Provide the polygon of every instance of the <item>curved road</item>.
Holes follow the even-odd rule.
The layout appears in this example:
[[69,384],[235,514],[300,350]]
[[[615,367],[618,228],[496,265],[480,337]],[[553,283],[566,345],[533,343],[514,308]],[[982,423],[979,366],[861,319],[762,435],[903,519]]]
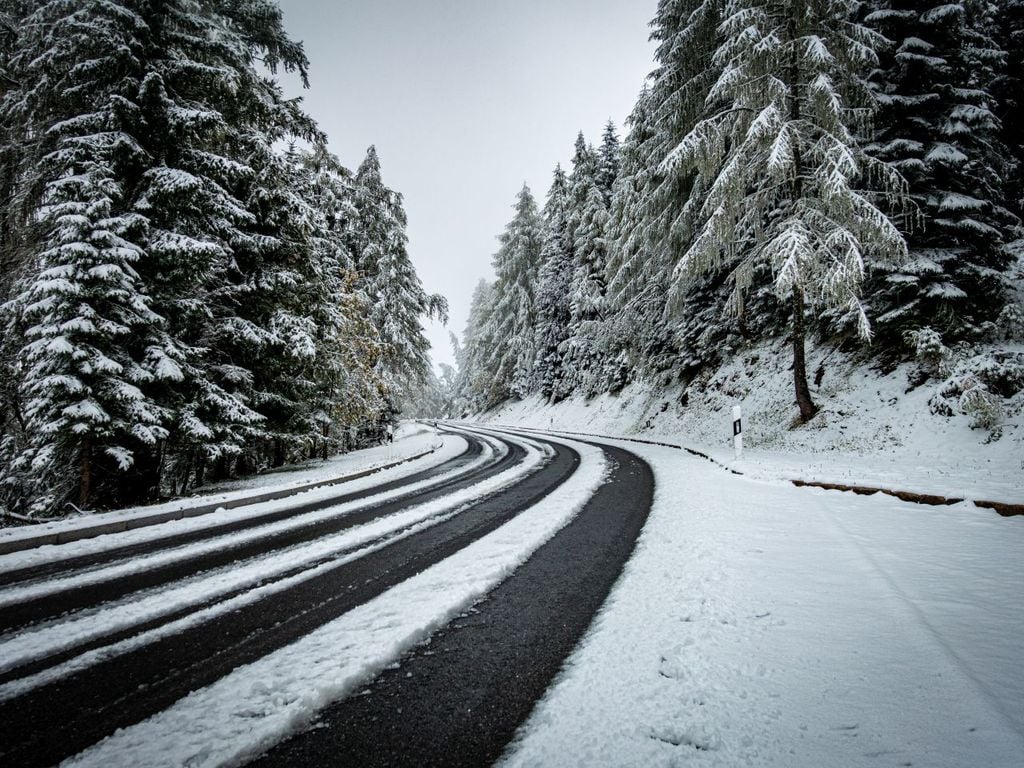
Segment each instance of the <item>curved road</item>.
[[[447,464],[352,494],[340,487],[333,497],[204,528],[6,574],[0,593],[0,719],[4,726],[0,760],[5,765],[51,765],[79,752],[121,728],[136,724],[237,668],[284,647],[484,537],[559,488],[580,467],[581,455],[566,442],[452,428],[467,440],[468,450]],[[610,469],[608,477],[575,517],[478,604],[473,611],[432,635],[429,650],[413,649],[373,681],[367,694],[341,700],[321,711],[318,726],[280,744],[256,762],[265,765],[488,765],[496,759],[586,630],[629,557],[650,508],[654,479],[648,465],[629,451],[600,445]],[[185,584],[202,586],[282,559],[293,561],[248,583],[237,583],[154,615],[137,609]],[[371,524],[385,526],[425,509],[417,523],[400,522],[371,540],[332,548],[332,538],[359,533]],[[4,663],[4,652],[30,644],[36,636],[56,641],[51,649]],[[39,594],[23,601],[4,600],[26,586]],[[76,640],[76,626],[99,626]],[[327,547],[313,556],[304,554],[313,546]],[[311,522],[298,517],[315,511]]]

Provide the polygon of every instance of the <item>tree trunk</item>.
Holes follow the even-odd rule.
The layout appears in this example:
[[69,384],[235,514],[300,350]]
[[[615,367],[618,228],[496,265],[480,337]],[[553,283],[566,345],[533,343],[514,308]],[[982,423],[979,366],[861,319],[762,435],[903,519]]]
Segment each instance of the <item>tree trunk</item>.
[[[792,329],[793,349],[793,370],[796,399],[799,408],[801,421],[805,423],[816,414],[817,408],[811,398],[807,381],[805,350],[805,339],[804,298],[800,281],[803,277],[798,275],[794,282],[792,295],[793,313]],[[799,60],[795,44],[798,34],[796,18],[791,15],[789,21],[789,42],[791,49],[789,80],[790,93],[790,120],[795,122],[801,120],[800,82]],[[799,141],[794,148],[794,174],[791,204],[795,204],[803,195],[802,173],[803,173]]]
[[91,440],[87,437],[83,443],[81,457],[78,505],[80,509],[86,509],[92,492],[92,471]]
[[792,299],[793,303],[793,371],[796,399],[800,412],[801,421],[806,423],[816,414],[818,410],[811,398],[807,381],[805,350],[805,341],[804,302],[802,290],[798,287],[794,286]]
[[[197,453],[196,457],[194,478],[192,487],[197,487],[202,486],[205,482],[206,467],[207,461],[205,455]],[[183,488],[183,492],[187,489]]]

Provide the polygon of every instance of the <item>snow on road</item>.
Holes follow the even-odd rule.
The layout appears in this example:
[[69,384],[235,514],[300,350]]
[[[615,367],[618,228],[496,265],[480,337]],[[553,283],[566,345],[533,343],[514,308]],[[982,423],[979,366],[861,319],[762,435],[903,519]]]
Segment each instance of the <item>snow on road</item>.
[[[62,620],[0,638],[0,673],[158,618],[203,605],[219,597],[252,586],[249,596],[232,600],[174,624],[175,631],[226,612],[334,568],[451,517],[474,500],[507,487],[539,468],[551,450],[530,440],[510,440],[526,448],[526,459],[512,468],[434,501],[420,504],[335,534],[200,574],[192,579],[134,594],[99,611],[85,609]],[[127,651],[168,633],[163,627],[98,653],[92,653],[27,679],[0,686],[0,701],[87,665]],[[44,582],[27,589],[5,590],[0,605],[23,602],[41,592],[49,593],[84,583],[93,583],[109,571],[133,573],[152,567],[151,561],[167,559],[169,553],[134,559],[125,564],[78,576]],[[198,552],[216,551],[254,537],[248,532],[219,537],[214,540],[173,550],[178,561]],[[367,506],[365,501],[357,501],[315,513],[317,519],[336,516]],[[309,522],[304,516],[288,520],[285,529]],[[265,583],[300,568],[306,569],[272,584]]]
[[[230,521],[250,518],[292,507],[328,499],[341,493],[348,494],[371,489],[382,483],[400,479],[451,460],[466,450],[466,440],[458,435],[444,435],[441,447],[430,455],[368,476],[295,494],[285,498],[217,511],[200,517],[186,518],[143,528],[54,545],[46,545],[0,556],[0,572],[47,564],[84,555],[97,554],[127,545],[149,542],[184,533],[205,530]],[[360,505],[379,502],[402,495],[407,492],[450,480],[471,468],[479,466],[485,457],[481,457],[468,466],[456,470],[360,501]],[[265,526],[260,530],[265,533],[293,526],[300,517],[294,517],[280,523]],[[327,513],[319,512],[301,516],[303,524],[338,513],[335,508]],[[176,557],[178,550],[166,552],[161,556]],[[497,444],[493,444],[491,450],[505,450]],[[197,497],[195,504],[208,501]]]
[[190,694],[165,711],[141,723],[119,731],[65,763],[82,766],[215,766],[240,764],[308,723],[317,710],[353,691],[405,651],[478,601],[577,514],[607,475],[606,462],[600,449],[574,444],[582,459],[579,469],[549,496],[469,546],[288,646],[234,672],[211,685]]
[[[1024,623],[1018,600],[1024,589],[1024,519],[1003,517],[971,506],[923,507],[881,496],[867,497],[794,487],[781,481],[737,477],[675,449],[609,440],[648,459],[656,476],[655,504],[634,554],[594,624],[504,756],[502,766],[776,766],[788,768],[907,766],[1019,768],[1024,747]],[[160,714],[116,733],[69,761],[72,765],[237,765],[308,723],[321,707],[354,691],[402,653],[480,599],[573,517],[607,474],[600,450],[559,437],[582,453],[582,467],[555,493],[472,545],[291,644],[182,699]],[[122,626],[160,612],[160,603],[197,606],[188,616],[0,688],[0,696],[14,696],[39,683],[249,603],[316,571],[362,555],[449,515],[491,486],[478,486],[342,533],[181,584],[109,606]],[[109,628],[86,612],[5,640],[0,652],[7,658],[42,643],[57,648],[89,626],[101,634]],[[211,606],[202,602],[248,580],[254,588]],[[256,585],[255,572],[284,574],[280,581]],[[310,571],[286,573],[288,558],[309,563]]]
[[656,474],[655,503],[636,552],[589,633],[505,756],[503,766],[776,766],[794,768],[902,766],[1020,768],[1024,752],[1024,620],[1024,518],[1005,519],[967,504],[944,508],[920,507],[883,496],[863,497],[735,477],[678,450],[618,442],[649,460]]
[[[368,487],[388,479],[396,479],[444,463],[465,448],[465,443],[451,435],[438,435],[434,429],[418,423],[403,423],[397,432],[394,443],[350,452],[324,461],[309,462],[299,468],[292,467],[201,488],[196,495],[163,503],[99,513],[91,513],[30,526],[0,529],[0,541],[15,541],[44,534],[65,532],[81,526],[143,518],[160,513],[192,509],[212,503],[226,503],[249,497],[261,492],[301,487],[313,483],[338,479],[346,484],[346,489]],[[369,477],[345,481],[345,477],[389,466]],[[51,547],[38,549],[43,558],[68,548],[63,546],[58,550]],[[406,462],[395,467],[388,467],[396,462]]]

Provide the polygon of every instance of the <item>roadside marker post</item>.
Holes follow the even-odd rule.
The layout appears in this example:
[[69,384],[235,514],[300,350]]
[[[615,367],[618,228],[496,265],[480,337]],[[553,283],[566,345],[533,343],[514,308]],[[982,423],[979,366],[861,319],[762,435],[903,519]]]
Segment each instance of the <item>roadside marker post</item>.
[[732,407],[732,418],[733,436],[735,452],[735,458],[738,459],[742,458],[743,444],[741,406],[737,405]]

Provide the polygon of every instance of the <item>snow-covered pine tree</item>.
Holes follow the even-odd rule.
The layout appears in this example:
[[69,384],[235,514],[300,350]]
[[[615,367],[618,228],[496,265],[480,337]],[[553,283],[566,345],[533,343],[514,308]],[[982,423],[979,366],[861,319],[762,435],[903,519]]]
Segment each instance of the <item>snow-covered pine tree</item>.
[[[641,272],[667,279],[681,254],[694,237],[703,180],[698,169],[689,164],[665,164],[664,160],[693,130],[705,113],[706,98],[724,66],[713,58],[720,35],[719,24],[724,4],[723,0],[660,0],[655,17],[651,23],[657,64],[631,118],[634,139],[629,206],[633,210],[617,216],[620,222],[628,219],[638,224],[634,229],[621,228],[615,235],[624,253],[623,272],[616,269],[614,294],[637,295],[648,283],[642,278],[637,288],[631,291],[626,284]],[[640,255],[642,264],[630,267],[627,254]]]
[[607,294],[616,312],[622,311],[635,300],[638,294],[647,293],[652,284],[666,282],[665,278],[651,268],[654,263],[646,247],[642,232],[646,219],[645,203],[649,198],[656,180],[656,169],[663,157],[656,156],[655,149],[659,133],[651,118],[651,90],[645,84],[627,121],[628,132],[621,148],[621,164],[619,180],[615,187],[609,214],[609,231],[610,243],[607,270]]
[[[0,106],[5,135],[19,138],[20,165],[14,168],[19,211],[6,210],[5,249],[12,245],[11,226],[20,227],[19,279],[3,309],[5,329],[24,344],[13,370],[25,406],[21,417],[27,442],[18,454],[5,456],[4,482],[11,507],[27,503],[31,513],[51,513],[70,498],[82,507],[92,503],[99,486],[117,486],[116,478],[134,466],[140,452],[152,451],[166,436],[165,413],[152,396],[152,384],[178,373],[160,364],[155,352],[168,346],[162,319],[155,311],[136,268],[144,257],[145,219],[128,210],[125,177],[146,155],[132,131],[133,100],[141,77],[139,64],[146,34],[145,22],[124,4],[114,2],[85,5],[47,1],[20,20],[17,47],[9,61],[13,79],[33,86],[9,92]],[[5,403],[17,410],[22,402]]]
[[907,234],[910,260],[896,265],[873,264],[868,296],[882,348],[905,351],[902,341],[908,332],[923,325],[933,326],[948,341],[980,336],[1005,305],[1005,272],[1011,260],[1005,246],[1015,217],[1004,206],[1003,176],[1007,169],[989,87],[1002,56],[984,30],[983,9],[975,2],[940,3],[933,0],[888,0],[867,16],[867,20],[895,44],[870,78],[880,107],[876,122],[877,132],[865,150],[895,167],[906,178],[910,195],[920,211],[919,221]]
[[232,471],[239,457],[271,440],[255,407],[266,395],[247,363],[267,340],[264,329],[251,318],[266,313],[274,300],[265,294],[273,278],[261,283],[267,257],[277,245],[263,202],[272,191],[262,186],[274,176],[267,146],[293,135],[310,136],[315,130],[294,102],[285,102],[273,81],[257,70],[257,58],[273,71],[279,66],[306,76],[307,61],[300,47],[286,39],[278,7],[266,0],[243,0],[227,4],[209,4],[188,0],[143,5],[143,18],[150,32],[145,52],[146,72],[138,93],[140,124],[149,161],[132,180],[135,210],[150,221],[143,275],[159,312],[167,318],[176,349],[165,358],[179,370],[180,379],[163,391],[163,400],[174,414],[168,450],[173,460],[166,462],[178,488]]
[[50,511],[66,499],[84,499],[102,507],[180,491],[214,472],[252,469],[271,460],[328,452],[345,440],[330,424],[344,424],[380,414],[387,394],[373,368],[381,353],[347,248],[355,212],[349,174],[337,164],[319,174],[299,152],[278,150],[293,138],[305,139],[322,155],[322,135],[294,100],[286,100],[264,68],[296,70],[305,81],[307,64],[301,48],[284,34],[279,7],[269,0],[70,3],[2,0],[0,36],[13,43],[0,53],[5,78],[0,97],[0,245],[3,261],[3,347],[5,424],[0,475],[9,509],[26,500]]
[[[661,0],[651,25],[657,63],[629,119],[630,129],[623,148],[623,170],[612,203],[608,283],[611,349],[605,365],[610,386],[619,387],[636,374],[655,375],[676,368],[680,374],[710,361],[686,339],[697,338],[713,340],[703,348],[710,353],[729,327],[722,320],[725,308],[718,289],[727,274],[721,271],[677,286],[669,302],[670,277],[681,254],[694,237],[705,178],[691,165],[663,166],[664,159],[692,130],[705,111],[705,99],[721,68],[712,59],[719,37],[718,26],[723,4],[722,0]],[[699,308],[699,318],[691,309]]]
[[610,206],[614,185],[619,176],[621,163],[621,151],[620,142],[613,122],[609,120],[606,125],[602,137],[602,142],[598,152],[595,180],[604,198],[606,206]]
[[661,164],[664,174],[699,171],[709,181],[699,196],[698,228],[672,275],[682,291],[692,275],[732,267],[734,310],[743,313],[743,300],[762,264],[771,267],[776,291],[791,301],[794,387],[801,418],[806,421],[816,412],[805,377],[805,304],[848,307],[857,314],[859,333],[868,338],[871,329],[858,296],[868,254],[880,259],[905,257],[906,246],[901,234],[858,184],[869,178],[891,195],[900,195],[903,182],[895,172],[862,152],[856,138],[866,130],[870,100],[860,74],[877,63],[878,35],[852,19],[857,4],[851,0],[727,0],[720,29],[722,40],[712,59],[721,73],[709,92],[706,114]]
[[1001,127],[1000,138],[1010,152],[1012,164],[1008,171],[1005,186],[1008,205],[1018,217],[1024,217],[1024,0],[1001,0],[994,4],[995,21],[994,33],[997,44],[1006,54],[1006,58],[992,86],[992,91],[996,101],[996,111]]
[[568,180],[560,164],[555,170],[543,212],[544,229],[537,276],[535,338],[536,355],[530,389],[551,400],[564,391],[562,385],[564,361],[571,317],[570,293],[573,270],[571,244],[567,242],[568,210]]
[[[14,124],[9,100],[20,100],[21,83],[14,79],[11,64],[18,42],[17,24],[29,11],[25,3],[18,0],[3,0],[0,4],[0,300],[5,301],[11,296],[13,283],[21,276],[25,250],[18,245],[24,234],[23,207],[16,203],[15,196],[19,186],[18,180],[26,161],[27,152],[21,146],[24,138]],[[17,361],[24,337],[23,329],[17,321],[11,322],[18,313],[0,313],[0,498],[8,496],[3,487],[12,459],[20,454],[25,446],[24,420]]]
[[357,216],[351,223],[350,247],[362,278],[362,288],[369,302],[372,321],[379,336],[381,348],[380,366],[383,379],[390,389],[392,399],[395,403],[405,389],[423,380],[429,369],[428,343],[420,321],[429,317],[447,321],[447,303],[442,296],[425,292],[407,254],[406,218],[400,195],[387,188],[382,182],[379,159],[375,148],[371,146],[356,175],[354,204]]
[[352,173],[320,145],[304,155],[301,160],[311,177],[310,204],[323,215],[323,231],[318,234],[324,254],[321,268],[324,285],[324,302],[316,309],[318,338],[314,382],[318,393],[313,414],[320,427],[322,454],[349,447],[351,431],[375,420],[385,407],[383,383],[376,370],[380,352],[379,338],[369,316],[369,308],[365,296],[357,287],[358,275],[347,245],[350,224],[356,217]]
[[591,393],[601,358],[597,343],[600,335],[595,325],[601,319],[604,306],[605,283],[607,210],[604,197],[597,183],[599,155],[580,132],[576,138],[572,170],[568,178],[567,219],[565,239],[572,252],[572,274],[569,293],[570,318],[560,391],[554,394],[559,399],[581,388]]
[[461,350],[457,361],[459,366],[454,403],[455,412],[463,415],[480,412],[501,402],[503,396],[496,384],[494,373],[489,367],[492,361],[492,347],[495,341],[490,335],[491,319],[495,298],[493,286],[485,280],[480,280],[473,292],[469,314],[463,336]]
[[237,306],[232,334],[221,336],[225,350],[234,364],[252,371],[252,406],[263,418],[262,427],[268,437],[260,444],[249,444],[242,456],[256,468],[268,461],[275,467],[295,458],[305,458],[322,431],[319,419],[321,410],[319,377],[324,374],[322,341],[339,326],[338,280],[345,265],[336,260],[345,253],[329,238],[323,210],[316,203],[311,177],[294,148],[282,155],[262,139],[265,134],[257,133],[252,138],[251,164],[255,173],[245,201],[256,221],[246,240],[238,242],[221,298]]
[[667,336],[664,316],[667,276],[651,268],[658,262],[652,257],[641,233],[645,220],[644,201],[649,198],[655,176],[651,169],[658,165],[650,156],[657,134],[650,120],[649,106],[650,90],[645,85],[627,122],[628,132],[622,145],[620,176],[614,188],[608,223],[608,262],[606,266],[608,358],[605,362],[605,377],[611,390],[616,391],[633,379],[656,358],[664,358]]
[[567,361],[567,384],[573,389],[580,389],[588,398],[600,390],[602,366],[607,352],[604,324],[606,320],[606,282],[608,214],[603,194],[597,184],[588,179],[584,179],[585,198],[574,228],[573,269],[570,293],[570,319]]
[[527,394],[535,355],[534,336],[537,313],[535,296],[543,236],[543,224],[533,196],[525,184],[516,197],[513,217],[499,238],[500,246],[493,259],[496,280],[494,284],[494,303],[487,335],[500,341],[490,352],[488,367],[495,378],[495,386],[501,393],[501,399],[512,397],[522,398]]

